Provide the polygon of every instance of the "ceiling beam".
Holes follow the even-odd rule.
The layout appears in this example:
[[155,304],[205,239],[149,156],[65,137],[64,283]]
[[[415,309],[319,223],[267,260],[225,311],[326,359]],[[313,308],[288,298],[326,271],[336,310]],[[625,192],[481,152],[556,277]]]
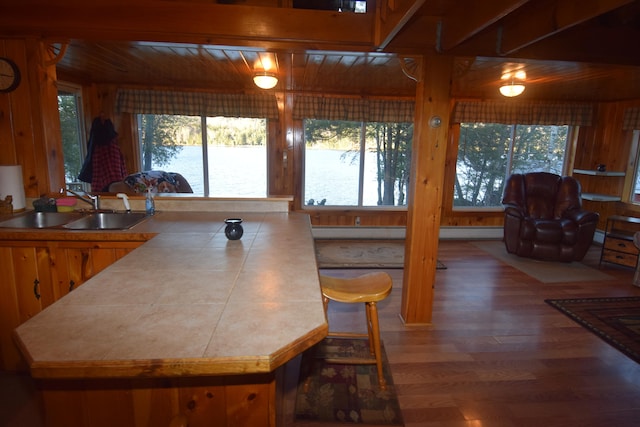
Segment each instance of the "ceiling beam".
[[539,2],[530,3],[515,13],[506,17],[502,25],[502,29],[498,47],[498,54],[507,56],[513,54],[519,50],[545,39],[605,13],[633,2],[635,0],[585,0],[581,1],[569,0],[545,0]]
[[376,17],[374,42],[378,50],[384,50],[398,33],[424,4],[426,0],[399,0],[395,1],[387,0],[388,1],[381,0],[376,13]]
[[441,37],[439,51],[445,52],[461,44],[516,10],[528,2],[530,0],[496,0],[489,2],[479,2],[476,0],[465,0],[467,1],[457,2],[452,10],[447,11],[445,16],[442,18]]

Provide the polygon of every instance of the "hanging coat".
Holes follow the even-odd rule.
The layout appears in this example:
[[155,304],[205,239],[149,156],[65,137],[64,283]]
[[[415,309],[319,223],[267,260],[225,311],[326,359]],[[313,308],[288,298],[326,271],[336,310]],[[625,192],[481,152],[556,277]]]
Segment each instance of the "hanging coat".
[[108,191],[108,188],[111,183],[123,180],[127,175],[123,156],[118,145],[117,140],[118,135],[110,119],[105,119],[102,117],[98,117],[93,120],[88,143],[88,153],[78,178],[82,181],[91,183],[91,192],[101,192]]

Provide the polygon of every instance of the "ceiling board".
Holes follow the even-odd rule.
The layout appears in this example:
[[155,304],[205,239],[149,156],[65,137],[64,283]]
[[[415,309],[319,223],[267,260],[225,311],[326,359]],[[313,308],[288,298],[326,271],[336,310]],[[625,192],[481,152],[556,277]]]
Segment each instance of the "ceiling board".
[[[640,1],[620,0],[584,4],[567,0],[497,0],[489,10],[473,13],[473,17],[465,20],[464,15],[474,12],[477,3],[472,0],[436,0],[424,2],[399,30],[384,52],[376,52],[373,45],[367,50],[352,51],[349,43],[344,44],[344,50],[311,50],[315,43],[280,39],[269,41],[281,47],[270,51],[277,61],[280,80],[276,90],[283,91],[362,96],[394,96],[411,97],[415,95],[416,83],[404,75],[398,55],[420,56],[445,53],[456,57],[456,73],[452,82],[452,94],[457,97],[498,98],[497,89],[504,63],[523,62],[528,75],[525,97],[533,99],[589,100],[640,99],[640,44],[634,42],[640,39]],[[86,82],[159,87],[179,87],[238,92],[259,92],[252,82],[254,64],[263,53],[266,40],[257,41],[257,46],[220,46],[200,43],[103,41],[72,39],[64,56],[58,64],[59,76]],[[242,8],[244,19],[259,19],[259,13],[265,14],[265,7]],[[523,46],[507,56],[500,52],[501,46]],[[301,25],[288,28],[286,19],[277,34],[289,34]],[[269,19],[276,20],[279,11],[269,7]],[[410,1],[402,1],[403,7],[411,10]],[[236,40],[239,44],[248,45],[250,40]],[[581,10],[572,10],[574,4],[581,4]],[[335,34],[326,34],[327,39],[335,40]],[[182,14],[189,17],[189,7]],[[203,11],[217,9],[203,6]],[[201,35],[197,34],[192,38],[197,41]]]

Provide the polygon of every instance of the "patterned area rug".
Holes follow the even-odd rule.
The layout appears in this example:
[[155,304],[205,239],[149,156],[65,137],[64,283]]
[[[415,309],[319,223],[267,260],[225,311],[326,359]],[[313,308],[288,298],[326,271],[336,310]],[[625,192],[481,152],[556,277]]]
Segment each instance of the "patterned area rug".
[[369,357],[368,339],[327,338],[319,344],[305,353],[302,358],[300,379],[296,399],[296,419],[330,423],[346,423],[375,426],[377,425],[404,426],[387,359],[383,349],[383,369],[387,383],[387,389],[383,391],[378,384],[376,365],[352,365],[328,363],[321,357]]
[[640,363],[640,297],[620,297],[618,298],[593,298],[544,300],[549,304],[567,315],[580,324],[635,361]]
[[[319,239],[315,241],[316,253],[319,268],[404,268],[404,259],[405,241],[401,239],[387,240],[328,240]],[[437,269],[446,269],[447,267],[441,262],[437,261]]]

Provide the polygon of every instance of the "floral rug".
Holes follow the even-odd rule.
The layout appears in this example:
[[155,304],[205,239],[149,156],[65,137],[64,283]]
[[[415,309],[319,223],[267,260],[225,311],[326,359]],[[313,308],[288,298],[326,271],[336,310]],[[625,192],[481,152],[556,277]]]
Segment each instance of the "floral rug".
[[[376,239],[344,240],[322,239],[316,239],[315,244],[316,252],[316,256],[319,268],[329,269],[334,268],[404,268],[405,239],[400,239],[380,240]],[[443,270],[448,267],[437,259],[437,270]]]
[[296,419],[332,423],[347,423],[365,425],[377,425],[404,426],[386,355],[383,347],[383,369],[387,383],[387,390],[381,390],[378,384],[376,365],[354,365],[327,363],[324,357],[369,357],[368,340],[348,338],[327,338],[305,353],[301,363],[301,371],[296,400]]
[[604,298],[560,299],[546,300],[547,303],[559,310],[580,324],[635,361],[640,363],[640,297],[610,297]]

